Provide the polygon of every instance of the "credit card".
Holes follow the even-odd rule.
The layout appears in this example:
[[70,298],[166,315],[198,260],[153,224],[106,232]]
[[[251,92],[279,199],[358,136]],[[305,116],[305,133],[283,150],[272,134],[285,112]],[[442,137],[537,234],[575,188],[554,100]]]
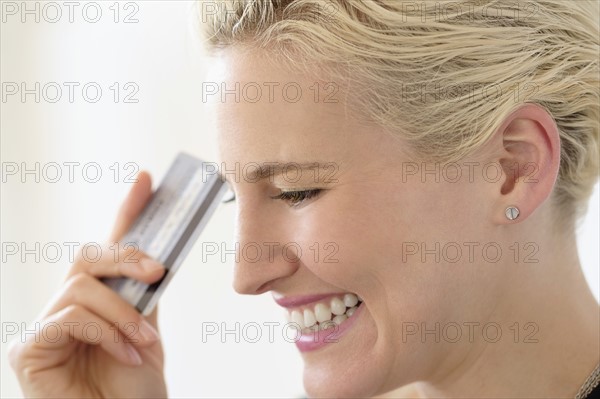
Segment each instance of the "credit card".
[[150,285],[127,277],[104,278],[100,279],[118,293],[141,313],[146,316],[151,313],[168,284],[213,214],[228,188],[228,184],[222,179],[214,163],[206,162],[184,153],[179,153],[151,198],[121,241],[123,245],[133,246],[164,265],[167,270],[160,280]]

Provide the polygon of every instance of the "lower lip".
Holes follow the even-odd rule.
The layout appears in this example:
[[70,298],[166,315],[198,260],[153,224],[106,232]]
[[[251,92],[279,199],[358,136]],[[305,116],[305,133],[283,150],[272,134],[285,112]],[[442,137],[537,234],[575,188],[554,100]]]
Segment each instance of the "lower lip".
[[340,338],[353,326],[362,312],[365,303],[362,303],[357,309],[352,316],[336,327],[309,333],[302,333],[299,339],[295,342],[298,349],[302,352],[307,352],[316,350],[324,347],[330,344],[338,343]]

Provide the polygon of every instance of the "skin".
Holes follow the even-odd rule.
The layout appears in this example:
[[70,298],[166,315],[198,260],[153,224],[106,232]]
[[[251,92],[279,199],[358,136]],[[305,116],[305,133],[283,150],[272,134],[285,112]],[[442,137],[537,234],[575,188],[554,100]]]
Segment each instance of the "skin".
[[[505,119],[493,137],[477,152],[459,162],[463,170],[461,179],[407,176],[401,172],[411,165],[423,166],[407,143],[378,126],[356,117],[359,113],[351,109],[352,92],[338,91],[335,103],[315,99],[310,89],[316,79],[287,70],[261,54],[230,48],[220,55],[221,64],[208,79],[234,88],[235,83],[296,82],[304,89],[299,102],[285,101],[276,88],[273,102],[265,95],[258,101],[230,96],[213,102],[220,145],[220,159],[228,169],[263,162],[333,162],[337,167],[333,182],[315,181],[315,173],[304,172],[296,183],[282,175],[252,182],[243,174],[227,176],[236,196],[236,239],[242,247],[249,243],[279,242],[271,259],[267,250],[258,261],[241,258],[235,265],[234,289],[241,294],[287,296],[353,292],[363,298],[365,307],[352,328],[339,341],[319,350],[303,353],[305,388],[309,396],[346,397],[572,397],[598,362],[598,306],[581,272],[573,231],[553,226],[552,218],[555,213],[550,200],[559,168],[559,140],[555,122],[537,105],[523,105]],[[53,392],[69,396],[107,395],[147,396],[149,392],[167,394],[162,377],[162,351],[158,340],[135,343],[144,363],[140,366],[127,365],[106,354],[112,345],[88,346],[93,352],[73,351],[86,345],[78,341],[69,345],[14,343],[9,356],[26,394],[43,396]],[[124,275],[156,281],[163,272],[129,268],[107,261],[98,266],[75,262],[68,281],[79,278],[79,284],[68,283],[40,320],[56,319],[71,305],[89,310],[84,292],[101,284],[88,276]],[[150,192],[148,175],[142,174],[120,213],[111,242],[118,239],[137,214]],[[139,314],[107,289],[98,293],[117,313],[109,314],[104,306],[87,316],[102,320],[141,321]],[[438,261],[434,255],[406,254],[412,243],[425,243],[429,249],[455,242],[463,251],[458,262],[449,262],[456,252],[441,253]],[[433,335],[407,335],[407,328],[423,324],[432,331],[436,324],[462,326],[462,338],[452,344],[456,329],[448,329],[437,343]],[[284,191],[322,189],[319,194],[294,207],[289,202],[270,198]],[[502,165],[499,179],[484,178],[481,166],[469,176],[467,162]],[[77,361],[89,362],[90,374],[70,377]],[[482,253],[482,247],[490,242],[503,251],[497,262],[490,262],[495,252]],[[493,322],[500,326],[502,336],[494,343],[495,329],[482,334],[482,325]],[[521,210],[518,219],[510,222],[504,215],[505,208],[515,205]],[[336,243],[335,262],[325,262],[326,243]],[[284,255],[281,245],[296,242],[303,252]],[[471,340],[465,323],[478,323]],[[531,182],[528,163],[539,166]],[[317,243],[321,251],[316,260],[310,247]],[[534,247],[536,263],[524,262]],[[472,262],[465,242],[474,246]],[[514,242],[521,249],[515,263]],[[141,383],[131,387],[131,376]],[[72,313],[69,320],[84,320]],[[156,313],[149,320],[156,327]]]
[[[164,356],[157,329],[157,309],[147,319],[95,277],[126,276],[150,283],[158,280],[164,273],[164,267],[142,253],[131,248],[115,252],[105,247],[102,253],[106,255],[96,262],[86,262],[84,257],[79,256],[72,266],[61,289],[36,320],[40,327],[36,335],[28,334],[25,341],[15,340],[9,344],[8,355],[10,364],[17,375],[25,397],[48,397],[75,398],[98,397],[166,397],[167,393],[163,375]],[[141,172],[119,212],[111,235],[107,242],[107,247],[122,237],[150,197],[151,191],[151,180],[147,172]],[[47,340],[42,332],[50,325],[61,327],[59,342]],[[142,363],[128,355],[126,337],[131,342]],[[148,322],[155,331],[141,335],[143,322]],[[95,328],[84,330],[84,326],[99,326],[101,333],[99,341]],[[52,330],[48,329],[48,336],[59,336]],[[114,323],[118,323],[119,329],[115,330]]]
[[[338,104],[315,101],[309,89],[316,80],[292,72],[267,60],[266,55],[229,49],[222,54],[223,65],[213,79],[229,88],[251,82],[297,82],[307,94],[299,102],[271,101],[265,94],[259,102],[226,100],[215,103],[221,157],[228,170],[256,162],[308,162],[323,160],[339,165],[333,184],[314,183],[314,174],[305,173],[299,182],[276,176],[270,181],[255,182],[246,178],[230,179],[237,198],[236,238],[242,246],[250,242],[299,243],[305,256],[294,262],[277,253],[273,260],[241,261],[236,264],[234,287],[238,293],[254,295],[270,291],[279,297],[349,291],[363,297],[366,309],[351,330],[338,342],[318,351],[303,353],[305,388],[310,396],[345,396],[364,397],[389,393],[390,398],[418,393],[424,397],[572,397],[598,362],[598,306],[582,274],[572,232],[554,228],[549,197],[556,181],[559,164],[559,140],[556,125],[547,113],[533,104],[521,108],[507,118],[489,143],[459,165],[471,163],[507,165],[501,178],[483,178],[482,168],[476,168],[471,182],[466,167],[461,179],[412,176],[402,180],[402,170],[416,158],[404,141],[388,134],[383,128],[354,119],[345,100],[353,94],[340,92]],[[450,344],[455,332],[436,344],[434,335],[402,337],[409,323],[424,323],[430,331],[437,323],[480,323],[471,343],[467,327],[462,328],[463,340]],[[433,249],[436,243],[459,243],[464,254],[456,264],[418,255],[403,257],[403,244],[422,243]],[[310,188],[323,188],[319,196],[304,201],[297,209],[269,197],[283,191]],[[315,262],[309,247],[315,243],[336,242],[338,263]],[[500,247],[504,254],[495,264],[483,258],[481,247],[490,242]],[[501,325],[502,338],[493,344],[495,329],[483,338],[480,327],[491,321]],[[524,244],[534,242],[538,263],[524,263]],[[517,205],[521,213],[516,221],[508,221],[503,212],[510,205]],[[473,263],[468,261],[467,242],[477,242]],[[532,184],[527,164],[531,162],[540,167]],[[517,241],[521,250],[517,264],[510,248]],[[536,344],[522,342],[535,329]],[[519,344],[510,328],[518,321]],[[395,392],[388,392],[416,381],[426,381]]]

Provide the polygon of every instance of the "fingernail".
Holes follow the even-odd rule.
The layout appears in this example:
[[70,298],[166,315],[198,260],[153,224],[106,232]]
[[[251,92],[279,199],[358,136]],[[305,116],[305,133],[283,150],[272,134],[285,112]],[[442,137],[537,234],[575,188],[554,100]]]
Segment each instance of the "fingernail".
[[156,341],[159,339],[159,335],[157,331],[148,321],[144,320],[140,323],[139,330],[139,332],[144,340],[147,341]]
[[140,260],[140,264],[143,269],[147,272],[152,272],[160,269],[164,269],[164,268],[161,264],[154,260],[150,258],[144,258]]
[[134,365],[138,366],[142,364],[142,360],[141,357],[136,349],[131,344],[127,343],[126,344],[125,343],[126,347],[127,354],[129,358]]

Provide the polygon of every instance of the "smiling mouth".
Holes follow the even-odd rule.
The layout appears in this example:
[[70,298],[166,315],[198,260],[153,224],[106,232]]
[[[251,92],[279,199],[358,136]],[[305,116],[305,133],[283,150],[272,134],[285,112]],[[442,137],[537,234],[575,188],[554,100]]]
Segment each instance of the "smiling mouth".
[[351,293],[331,296],[325,299],[309,305],[288,309],[287,316],[288,321],[299,325],[302,332],[307,333],[323,330],[339,325],[351,317],[362,303],[362,299],[355,294]]

